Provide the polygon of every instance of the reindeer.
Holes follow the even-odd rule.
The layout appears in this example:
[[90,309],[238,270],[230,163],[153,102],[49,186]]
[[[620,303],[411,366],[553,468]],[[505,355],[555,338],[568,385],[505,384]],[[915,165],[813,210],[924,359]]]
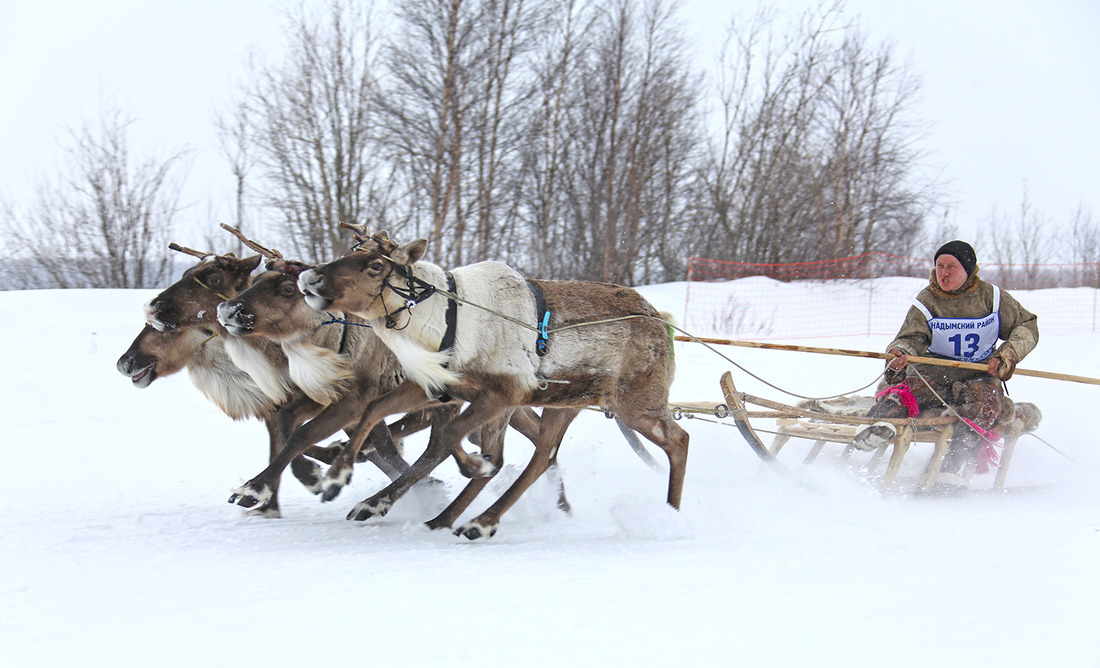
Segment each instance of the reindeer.
[[[295,385],[288,360],[279,345],[264,339],[243,340],[231,337],[215,318],[217,305],[251,285],[251,275],[261,261],[261,255],[240,259],[231,254],[217,255],[171,244],[171,249],[199,258],[199,263],[188,269],[177,282],[157,295],[146,307],[147,322],[161,333],[188,328],[215,331],[226,355],[236,366],[245,371],[251,380],[278,409],[275,415],[281,435],[290,434],[300,423],[322,411],[321,402],[315,402]],[[367,451],[367,458],[391,478],[395,478],[408,469],[408,464],[401,458],[387,432],[381,437],[382,428],[371,437],[374,447]],[[322,494],[324,490],[316,484],[322,477],[314,462],[296,458],[291,468],[313,493]],[[277,517],[279,512],[270,510],[272,503],[276,509],[277,483],[272,486],[270,495],[255,505],[254,512]],[[313,448],[315,442],[309,442],[298,455],[308,450],[324,462],[332,458],[318,456],[326,450]],[[271,444],[272,456],[282,451],[282,438]]]
[[[672,420],[667,395],[674,375],[671,334],[666,321],[637,292],[625,287],[591,282],[526,280],[502,262],[482,262],[445,272],[436,265],[420,260],[428,243],[423,239],[399,245],[380,233],[368,237],[361,235],[352,251],[340,259],[302,273],[298,284],[312,308],[344,310],[376,323],[376,333],[392,349],[406,371],[406,382],[369,404],[354,437],[326,474],[325,486],[336,485],[361,442],[360,433],[389,414],[423,406],[427,397],[443,392],[468,400],[469,406],[445,428],[441,439],[467,477],[492,475],[493,464],[462,449],[461,437],[514,406],[544,406],[540,437],[532,460],[516,482],[487,510],[455,532],[470,539],[494,535],[502,515],[545,470],[571,420],[585,406],[600,405],[664,450],[670,465],[667,503],[679,509],[688,449],[689,435]],[[456,312],[454,328],[448,326],[448,311]]]
[[[267,258],[266,271],[254,279],[252,286],[217,307],[217,321],[236,337],[263,337],[280,344],[287,355],[294,380],[311,395],[339,391],[339,399],[329,404],[323,412],[288,438],[286,459],[300,447],[340,428],[354,427],[370,401],[396,387],[403,378],[401,367],[393,353],[380,341],[368,324],[352,315],[321,313],[309,307],[296,285],[301,272],[310,268],[302,263],[284,259],[280,253],[257,244],[226,224],[221,225],[251,249]],[[433,402],[433,435],[426,450],[405,475],[357,506],[348,518],[361,520],[386,514],[398,498],[439,464],[448,455],[438,436],[440,428],[457,414],[458,402],[445,403]],[[511,418],[516,429],[535,442],[539,432],[538,416],[528,408],[514,416],[510,412],[481,430],[482,449],[499,467],[502,457],[504,431]],[[485,477],[471,481],[450,505],[427,524],[432,527],[450,526],[488,481]],[[230,497],[230,502],[247,507],[267,498],[270,482],[243,486]],[[282,470],[280,460],[273,458],[266,480],[277,481]],[[339,486],[329,486],[322,495],[331,500],[349,480],[345,476]],[[340,357],[331,353],[333,337],[341,336]],[[568,510],[563,487],[559,492],[559,507]],[[338,358],[352,360],[354,367],[337,365]],[[345,322],[342,334],[332,324]],[[385,428],[384,422],[373,428]]]
[[[269,435],[270,457],[274,457],[283,447],[282,431],[287,427],[279,425],[280,414],[275,404],[244,371],[232,363],[224,349],[223,340],[213,331],[197,327],[187,327],[160,331],[147,324],[116,364],[118,371],[131,379],[134,386],[140,389],[148,388],[156,379],[174,374],[186,367],[194,385],[223,412],[234,420],[257,418],[264,422]],[[304,458],[296,458],[292,464],[292,471],[307,487],[315,489],[320,480],[319,468]],[[303,402],[281,413],[281,418],[292,423],[301,421],[317,410]],[[270,501],[252,510],[250,514],[272,517],[280,517],[277,496],[273,494]],[[336,448],[312,448],[303,453],[328,465],[332,462]]]

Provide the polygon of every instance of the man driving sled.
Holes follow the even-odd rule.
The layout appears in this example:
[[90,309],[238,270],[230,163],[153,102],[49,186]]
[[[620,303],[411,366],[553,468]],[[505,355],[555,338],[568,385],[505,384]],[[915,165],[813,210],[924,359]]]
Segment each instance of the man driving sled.
[[[936,252],[929,284],[919,293],[895,339],[886,348],[895,357],[888,362],[883,376],[888,387],[879,394],[867,417],[898,418],[913,417],[921,410],[943,407],[945,401],[962,420],[954,425],[950,447],[942,465],[938,481],[950,485],[968,484],[960,474],[986,441],[997,440],[991,430],[998,419],[1011,417],[1015,405],[1005,394],[1004,382],[1010,378],[1016,366],[1034,348],[1038,340],[1037,318],[1005,291],[979,278],[975,250],[967,243],[957,240],[946,243]],[[880,447],[895,436],[895,427],[882,421],[862,428],[855,435],[854,445],[866,451]],[[986,364],[985,371],[924,364],[908,364],[908,355],[934,357]]]

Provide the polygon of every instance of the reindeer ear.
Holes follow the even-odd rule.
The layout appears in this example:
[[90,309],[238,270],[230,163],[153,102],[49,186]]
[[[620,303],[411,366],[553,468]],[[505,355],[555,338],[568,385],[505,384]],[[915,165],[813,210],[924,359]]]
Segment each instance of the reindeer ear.
[[242,266],[246,267],[249,273],[255,270],[259,265],[262,259],[262,255],[256,255],[249,257],[242,260]]
[[427,239],[418,239],[399,246],[393,251],[390,254],[391,259],[398,264],[407,266],[416,262],[422,257],[426,249],[427,243]]

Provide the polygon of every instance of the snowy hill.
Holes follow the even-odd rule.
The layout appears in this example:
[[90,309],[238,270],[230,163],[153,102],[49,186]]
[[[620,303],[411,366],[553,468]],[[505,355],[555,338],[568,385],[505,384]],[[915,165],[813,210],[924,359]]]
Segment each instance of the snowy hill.
[[[464,484],[451,460],[435,472],[447,489],[415,490],[381,521],[347,522],[344,514],[386,481],[376,468],[360,465],[350,488],[324,505],[287,475],[282,490],[283,519],[247,518],[225,499],[266,464],[266,434],[260,423],[228,420],[179,374],[137,391],[113,367],[142,325],[141,307],[154,291],[0,292],[0,336],[8,457],[0,477],[0,651],[8,666],[298,666],[319,662],[405,666],[749,666],[1100,665],[1095,628],[1100,619],[1100,457],[1091,423],[1100,387],[1018,377],[1009,384],[1014,399],[1039,404],[1045,416],[1036,436],[1022,439],[1003,494],[986,493],[993,475],[978,479],[974,493],[957,499],[880,494],[859,468],[870,456],[825,452],[812,468],[799,466],[808,442],[791,443],[781,457],[789,474],[764,469],[732,426],[693,419],[683,424],[692,437],[683,507],[678,513],[664,505],[666,474],[647,469],[600,412],[585,413],[566,435],[559,461],[574,515],[566,517],[554,508],[554,488],[543,480],[506,516],[496,537],[475,543],[422,526]],[[727,357],[779,387],[807,395],[835,394],[868,385],[882,369],[877,360],[729,348]],[[697,344],[678,344],[674,401],[720,401],[718,376],[729,369],[742,390],[788,403],[794,402]],[[1022,367],[1100,377],[1099,335],[1043,332],[1039,346]],[[667,284],[640,290],[660,309],[683,314],[684,284]],[[881,350],[889,336],[806,340],[813,345]],[[509,434],[504,478],[525,464],[531,445]],[[499,479],[463,517],[472,516],[504,489]],[[915,445],[906,462],[917,469],[928,459],[929,446]],[[746,306],[767,314],[768,304]]]

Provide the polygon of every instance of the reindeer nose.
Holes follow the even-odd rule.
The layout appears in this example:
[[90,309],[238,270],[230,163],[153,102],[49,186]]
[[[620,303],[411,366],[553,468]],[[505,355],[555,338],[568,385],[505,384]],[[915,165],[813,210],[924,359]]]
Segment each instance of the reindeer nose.
[[217,320],[224,326],[235,324],[240,324],[236,322],[241,314],[243,306],[239,301],[231,300],[219,304],[216,309],[217,315]]

